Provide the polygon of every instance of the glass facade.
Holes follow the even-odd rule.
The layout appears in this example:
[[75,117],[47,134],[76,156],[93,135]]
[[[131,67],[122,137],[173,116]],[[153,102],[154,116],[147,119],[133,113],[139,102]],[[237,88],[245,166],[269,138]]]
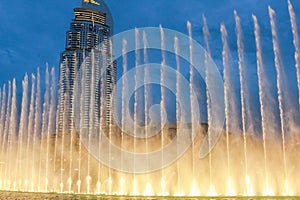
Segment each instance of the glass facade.
[[[59,98],[58,114],[57,118],[58,122],[58,132],[66,132],[71,131],[74,127],[74,117],[75,109],[80,109],[81,120],[81,126],[89,126],[92,120],[95,125],[100,122],[100,116],[103,116],[101,123],[108,124],[111,122],[111,96],[116,80],[116,64],[112,61],[111,44],[109,40],[113,33],[113,25],[111,15],[105,3],[101,0],[96,0],[97,4],[82,0],[82,8],[74,8],[74,18],[70,25],[70,29],[66,34],[66,46],[65,51],[61,53],[60,65]],[[75,96],[78,92],[84,96],[79,98],[82,100],[75,105],[81,105],[74,108]],[[91,107],[94,111],[92,118],[90,113]],[[90,99],[91,95],[96,98]]]

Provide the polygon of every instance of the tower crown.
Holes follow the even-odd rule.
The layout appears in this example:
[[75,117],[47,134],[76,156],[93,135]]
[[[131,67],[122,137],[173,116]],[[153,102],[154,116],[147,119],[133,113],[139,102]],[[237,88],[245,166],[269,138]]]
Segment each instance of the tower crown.
[[111,29],[113,33],[113,18],[111,13],[110,10],[106,4],[103,0],[81,0],[81,8],[89,9],[92,10],[99,11],[106,14],[106,23]]
[[94,0],[84,0],[85,3],[89,3],[97,5],[99,5],[101,4]]

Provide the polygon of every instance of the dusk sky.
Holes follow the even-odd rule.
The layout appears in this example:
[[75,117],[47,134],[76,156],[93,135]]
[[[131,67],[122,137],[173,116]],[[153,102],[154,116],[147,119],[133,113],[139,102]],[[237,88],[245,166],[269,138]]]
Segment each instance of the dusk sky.
[[[296,106],[298,92],[296,82],[293,42],[287,0],[174,0],[107,0],[106,2],[112,13],[114,20],[114,32],[117,33],[138,27],[158,27],[161,23],[163,27],[171,29],[187,34],[186,25],[187,21],[192,22],[193,35],[196,40],[204,46],[202,30],[202,15],[206,16],[211,35],[210,42],[213,58],[218,68],[222,71],[222,43],[219,24],[224,23],[228,30],[229,40],[229,46],[232,56],[232,60],[237,70],[237,50],[235,30],[234,10],[236,10],[241,19],[244,36],[245,49],[247,64],[246,70],[250,93],[253,100],[252,105],[257,112],[259,108],[257,95],[256,52],[253,25],[252,14],[257,16],[261,29],[265,69],[270,76],[270,83],[271,93],[275,94],[276,80],[274,62],[274,58],[268,10],[269,5],[275,10],[277,27],[279,31],[279,40],[284,70],[286,72],[288,93]],[[46,1],[32,0],[28,1],[22,0],[0,0],[0,17],[1,21],[0,30],[0,85],[16,77],[19,85],[25,73],[35,73],[38,66],[43,69],[47,61],[50,67],[55,66],[58,75],[60,52],[64,51],[66,34],[69,29],[70,23],[73,18],[73,8],[80,7],[80,0],[56,0]],[[296,0],[292,1],[297,18],[298,28],[300,27],[300,3]],[[234,89],[239,90],[238,86]]]
[[[116,33],[137,27],[153,26],[157,27],[160,23],[164,27],[187,33],[186,28],[187,19],[191,21],[193,26],[194,38],[204,45],[201,32],[202,24],[202,14],[206,15],[211,35],[211,42],[213,54],[219,66],[220,50],[222,48],[219,30],[220,28],[220,23],[224,22],[230,33],[229,35],[232,40],[232,51],[235,51],[234,38],[234,22],[233,11],[236,9],[242,20],[246,41],[248,36],[252,43],[248,49],[252,54],[254,49],[253,36],[253,23],[251,17],[252,13],[258,16],[259,22],[268,34],[269,30],[269,19],[267,6],[270,5],[277,13],[278,25],[284,36],[283,40],[289,39],[287,43],[283,42],[283,48],[291,49],[292,45],[291,34],[286,0],[241,0],[237,1],[227,0],[190,0],[186,1],[178,0],[150,0],[107,0],[106,2],[111,10],[114,19],[115,25],[114,29]],[[73,8],[80,6],[80,0],[56,0],[46,1],[32,0],[28,1],[22,0],[1,0],[0,5],[0,17],[1,21],[0,30],[0,82],[1,84],[15,77],[20,80],[26,72],[31,73],[35,72],[37,66],[44,67],[46,62],[51,66],[55,66],[58,72],[59,57],[60,52],[64,50],[65,44],[65,33],[69,28],[69,24],[73,17]],[[300,4],[296,1],[292,1],[296,13],[300,13]],[[288,56],[293,56],[290,52]]]

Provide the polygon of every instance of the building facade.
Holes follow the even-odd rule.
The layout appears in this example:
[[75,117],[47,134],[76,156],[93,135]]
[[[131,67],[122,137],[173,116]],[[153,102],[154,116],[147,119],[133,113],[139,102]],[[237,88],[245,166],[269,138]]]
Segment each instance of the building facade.
[[70,25],[70,29],[66,35],[66,48],[61,54],[60,62],[59,93],[57,121],[57,129],[58,133],[72,131],[75,126],[80,125],[81,128],[99,125],[100,122],[105,125],[111,123],[111,99],[112,93],[116,80],[116,65],[113,61],[112,50],[112,45],[109,39],[113,34],[113,23],[112,16],[108,8],[102,0],[81,0],[82,4],[81,8],[74,8],[74,18]]

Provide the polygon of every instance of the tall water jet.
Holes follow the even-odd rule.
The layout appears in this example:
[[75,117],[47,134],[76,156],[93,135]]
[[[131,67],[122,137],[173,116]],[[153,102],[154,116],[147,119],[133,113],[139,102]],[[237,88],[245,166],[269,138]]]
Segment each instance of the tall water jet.
[[290,0],[288,0],[288,8],[290,17],[290,21],[292,29],[293,37],[293,42],[295,50],[294,59],[295,57],[295,65],[296,69],[297,81],[299,96],[299,106],[300,104],[300,42],[299,37],[297,24],[295,12],[291,3]]
[[204,39],[206,50],[206,51],[208,54],[208,56],[211,56],[210,44],[209,43],[210,32],[207,24],[207,20],[205,16],[203,15],[202,14],[202,18],[203,24],[202,31]]
[[222,38],[223,46],[222,56],[223,58],[223,64],[224,86],[224,90],[225,114],[226,122],[225,120],[226,141],[227,157],[227,161],[228,175],[230,172],[230,154],[229,135],[229,98],[228,89],[229,85],[228,81],[229,75],[227,71],[228,71],[229,61],[228,53],[227,53],[229,50],[227,39],[228,36],[227,31],[224,24],[222,24],[221,27]]
[[42,116],[41,107],[41,89],[40,76],[40,72],[38,67],[37,75],[36,79],[37,83],[35,103],[35,112],[34,125],[33,136],[32,151],[33,149],[32,156],[32,163],[31,178],[31,182],[34,183],[36,179],[36,172],[35,174],[36,166],[36,149],[40,131],[41,121]]
[[20,124],[18,134],[18,141],[17,160],[16,164],[17,168],[17,174],[20,179],[21,180],[25,178],[23,173],[22,172],[24,165],[23,161],[25,156],[27,156],[28,155],[24,155],[24,142],[26,141],[27,137],[27,126],[25,125],[28,125],[28,75],[26,74],[23,81],[22,82],[22,104],[21,109]]
[[[221,24],[221,29],[223,48],[222,54],[224,71],[223,70],[224,78],[224,92],[225,112],[225,116],[226,124],[225,124],[227,151],[228,160],[229,160],[230,160],[230,144],[229,146],[230,140],[229,142],[230,136],[229,138],[230,124],[231,120],[233,119],[230,113],[235,112],[233,109],[234,103],[234,99],[229,99],[234,97],[234,93],[231,91],[232,87],[230,80],[230,51],[228,41],[228,34],[226,28],[224,24]],[[248,173],[248,168],[247,143],[247,139],[246,134],[247,133],[243,132],[243,146],[244,158],[245,174],[246,194],[250,196],[253,192]],[[235,121],[238,118],[234,118]],[[228,163],[230,166],[229,162]]]
[[[0,88],[0,119],[2,115],[1,116],[2,111],[2,109],[1,111],[3,100],[2,102],[2,97],[3,93],[2,92],[2,88]],[[2,130],[3,129],[0,129],[0,135]],[[0,126],[2,126],[1,124]]]
[[[60,162],[59,169],[60,179],[59,186],[59,190],[61,193],[64,192],[64,179],[65,163],[64,165],[65,157],[65,147],[66,147],[65,143],[66,135],[69,134],[68,124],[69,125],[68,115],[70,111],[68,106],[71,102],[70,101],[70,83],[67,79],[66,84],[67,92],[61,95],[64,95],[63,115],[63,124],[62,132],[60,134],[61,140],[60,138],[61,142],[60,146],[58,146],[58,148],[60,155],[60,159],[59,157]],[[70,75],[70,71],[68,68],[66,71],[66,76],[69,77]]]
[[[81,146],[81,140],[78,138],[81,138],[81,134],[77,132],[78,128],[82,129],[81,122],[81,116],[77,115],[77,113],[81,112],[81,99],[82,95],[81,90],[84,84],[81,79],[82,77],[83,61],[81,64],[81,68],[77,71],[76,78],[77,81],[75,81],[74,86],[74,105],[72,108],[72,113],[74,114],[74,118],[73,120],[75,124],[75,127],[72,128],[69,138],[70,138],[69,144],[74,146],[69,148],[69,173],[67,182],[68,184],[68,190],[74,192],[79,192],[80,190],[80,170],[79,170],[81,166],[81,152],[79,153]],[[78,127],[76,125],[76,123],[80,126]],[[74,184],[74,188],[72,187]]]
[[[3,99],[4,93],[1,87],[0,89],[0,120],[2,119],[3,113],[3,105],[4,101]],[[1,120],[0,123],[1,121],[0,128],[0,144],[1,142],[2,133],[3,129],[3,124]],[[4,85],[3,88],[4,90]]]
[[[209,57],[210,59],[211,54],[209,42],[210,33],[208,27],[206,18],[203,14],[202,18],[203,24],[202,30],[204,38],[206,48],[205,57],[205,76],[206,88],[206,92],[207,102],[206,100],[207,106],[207,115],[208,127],[207,134],[208,132],[209,149],[211,149],[211,133],[212,129],[211,112],[212,108],[211,107],[211,101],[209,91],[208,89],[211,83],[210,82],[209,75],[209,71],[208,66],[209,68],[208,61]],[[212,155],[210,151],[209,156],[209,178],[209,182],[211,186],[213,185],[212,176]],[[229,175],[229,154],[227,156],[228,178],[228,180],[230,176]]]
[[[70,131],[69,130],[69,134],[68,138],[70,141],[69,140],[69,145],[70,145],[68,150],[69,152],[69,171],[67,183],[68,185],[68,192],[71,193],[72,189],[72,184],[73,178],[72,180],[73,164],[73,153],[75,144],[74,140],[76,132],[76,128],[72,127]],[[76,109],[78,109],[79,108],[75,108],[74,103],[75,105],[75,99],[79,98],[77,96],[73,99],[73,104],[71,112],[74,116],[75,110]],[[74,87],[74,91],[73,93],[74,95],[75,91],[78,91],[79,84],[76,80],[73,86]],[[55,80],[56,79],[52,80],[52,84],[55,84]],[[52,96],[53,94],[55,98],[55,93],[54,93],[50,95]],[[54,104],[56,103],[54,102],[53,102]],[[52,116],[53,118],[55,117],[53,116]],[[73,121],[75,121],[74,118]],[[50,134],[49,132],[48,135]],[[50,111],[51,113],[51,110]],[[75,116],[74,117],[75,119]]]
[[234,13],[236,25],[237,44],[238,50],[238,57],[239,59],[238,64],[240,83],[241,107],[242,113],[241,111],[242,119],[242,131],[245,138],[246,136],[246,91],[247,93],[246,89],[244,72],[245,68],[245,58],[244,51],[243,34],[240,19],[235,10]]
[[68,110],[66,109],[68,104],[67,103],[69,102],[69,98],[67,93],[65,93],[64,96],[64,103],[63,120],[63,129],[61,135],[61,143],[60,147],[58,147],[60,150],[60,156],[59,160],[60,160],[59,170],[60,178],[59,186],[59,190],[62,194],[64,187],[64,167],[64,159],[65,139],[65,135],[67,130],[66,126],[67,128],[66,122],[67,124],[67,117],[66,117]]
[[45,81],[45,90],[43,107],[42,116],[42,127],[40,135],[39,158],[39,164],[38,175],[39,173],[38,180],[38,191],[42,190],[41,189],[41,180],[43,165],[45,163],[41,162],[43,161],[42,157],[44,156],[43,154],[44,152],[40,150],[46,145],[45,143],[47,138],[47,134],[46,130],[48,129],[49,108],[50,100],[50,88],[49,78],[50,80],[49,73],[48,64],[46,64]]
[[[91,149],[91,143],[94,126],[94,104],[95,106],[94,99],[95,94],[94,87],[94,81],[95,83],[94,74],[94,68],[95,70],[94,63],[94,53],[92,50],[90,58],[85,58],[87,59],[91,59],[91,66],[87,69],[89,72],[91,78],[90,82],[91,88],[88,89],[89,97],[89,109],[88,114],[89,112],[88,120],[89,118],[88,131],[88,139],[87,148],[88,150]],[[91,192],[91,183],[92,179],[91,170],[91,156],[89,153],[87,156],[87,174],[86,181],[87,193],[90,194]],[[110,150],[109,152],[109,157],[110,155]],[[89,81],[88,79],[87,82]]]
[[[195,144],[193,139],[195,138],[196,130],[197,126],[194,112],[196,108],[194,106],[197,99],[195,99],[194,90],[195,88],[193,84],[194,84],[194,75],[195,77],[194,70],[193,45],[192,30],[192,26],[189,20],[187,23],[187,27],[189,39],[189,53],[190,75],[189,73],[190,77],[189,83],[190,83],[189,87],[190,93],[190,99],[191,119],[191,127],[192,155],[192,173],[194,178],[195,176]],[[191,195],[199,195],[197,189],[191,189],[193,190],[189,193],[194,193]],[[196,180],[192,180],[192,187],[196,188]]]
[[[127,88],[128,81],[126,77],[127,71],[128,71],[127,67],[128,63],[127,58],[127,40],[123,39],[122,46],[122,53],[123,67],[123,71],[122,90],[122,123],[121,142],[121,149],[124,149],[124,143],[125,125],[126,121],[125,119],[126,107],[125,102],[126,94],[128,93]],[[123,170],[124,162],[124,153],[122,150],[121,155],[121,167]],[[124,188],[123,184],[125,183],[121,183],[121,193],[124,193]],[[124,180],[124,178],[122,177],[120,178]]]
[[[248,179],[248,168],[247,143],[246,122],[246,110],[250,110],[246,108],[246,97],[247,89],[246,89],[244,72],[245,68],[245,58],[244,51],[243,36],[241,24],[239,16],[238,16],[236,11],[234,11],[235,20],[236,24],[237,44],[238,50],[238,56],[239,60],[238,64],[240,83],[240,91],[241,105],[242,125],[242,129],[244,140],[244,150],[246,174],[246,179]],[[250,185],[247,185],[247,194],[251,194],[252,191],[249,190],[251,190]]]
[[[177,72],[176,77],[176,126],[177,130],[179,130],[179,123],[181,119],[180,113],[179,111],[180,107],[179,100],[179,96],[181,92],[180,87],[181,84],[180,79],[180,74],[181,70],[180,63],[180,56],[179,58],[180,52],[179,45],[179,41],[178,37],[175,37],[174,40],[174,47],[176,59],[176,68]],[[178,162],[177,165],[177,193],[178,195],[181,193],[180,176],[180,166]],[[177,153],[179,153],[179,149],[178,144],[179,146],[179,137],[177,137]]]
[[[34,124],[35,110],[34,104],[35,102],[35,77],[32,73],[31,78],[31,93],[29,110],[28,121],[27,137],[26,146],[26,171],[29,172],[30,170],[31,164],[30,162],[31,158],[31,142],[33,139]],[[25,190],[28,190],[28,186],[30,178],[30,173],[27,173],[27,175],[25,181]]]
[[[2,162],[5,164],[4,169],[0,169],[3,170],[4,184],[4,188],[6,186],[5,182],[7,182],[9,181],[7,175],[7,169],[9,166],[8,167],[7,156],[7,148],[8,150],[7,140],[9,133],[10,122],[11,108],[11,96],[12,98],[11,89],[11,83],[9,80],[8,85],[8,93],[7,102],[6,117],[5,121],[4,134],[2,144],[2,148],[1,152],[3,160]],[[10,186],[6,187],[9,188],[9,187]]]
[[[5,113],[6,103],[6,84],[4,84],[1,91],[1,119],[0,117],[1,121],[1,126],[0,124],[1,129],[0,131],[4,131],[3,130],[4,128],[3,124],[4,124]],[[0,132],[2,133],[4,132]]]
[[[113,44],[113,43],[112,39],[109,39],[109,56],[108,54],[109,62],[108,64],[112,69],[114,65]],[[113,131],[112,127],[114,122],[113,121],[113,115],[111,112],[109,115],[109,133],[112,137],[113,133]],[[111,195],[112,193],[112,188],[113,180],[111,175],[112,175],[112,170],[113,169],[109,168],[111,174],[109,179],[109,191]],[[109,110],[112,110],[113,106],[112,104],[113,104],[112,94],[109,94],[110,98],[109,106]],[[113,75],[112,78],[112,83],[116,83],[115,77]],[[111,153],[111,145],[109,145],[109,150]],[[111,89],[114,90],[114,88]],[[112,155],[112,153],[109,154]],[[112,157],[111,155],[110,157]],[[113,138],[112,139],[113,141]]]
[[[102,133],[101,133],[103,130],[103,115],[104,111],[103,104],[103,98],[104,100],[102,93],[103,81],[104,80],[100,79],[100,105],[99,109],[100,113],[99,126],[98,145],[98,154],[101,155],[101,151]],[[101,166],[101,162],[98,162],[97,177],[97,193],[101,194],[101,170],[102,170]],[[121,158],[122,160],[122,155]]]
[[[95,55],[93,50],[92,49],[91,56],[91,69],[90,67],[91,80],[90,85],[91,83],[90,93],[89,118],[89,122],[88,141],[88,149],[92,149],[91,148],[92,137],[94,133],[95,123],[94,119],[95,113],[94,115],[95,109]],[[92,156],[88,155],[87,168],[87,189],[88,187],[87,193],[91,193],[90,188],[90,182],[92,178],[91,171],[91,157]],[[110,150],[109,152],[109,157],[110,155]]]
[[[41,135],[41,139],[42,141],[45,137],[48,129],[49,113],[50,97],[50,76],[49,71],[48,64],[46,65],[45,80],[45,89],[43,105],[42,123]],[[43,142],[40,143],[43,144]]]
[[[133,148],[133,149],[134,154],[137,150],[137,137],[136,139],[138,132],[138,92],[139,74],[139,67],[138,67],[140,64],[140,50],[139,52],[140,44],[140,35],[138,29],[135,29],[135,64],[136,70],[134,76],[134,100],[134,129]],[[136,176],[134,173],[133,184],[133,195],[136,195],[137,193],[137,183]],[[133,160],[133,165],[135,168],[136,162],[135,157]]]
[[[79,94],[80,96],[80,113],[84,113],[84,115],[88,115],[85,112],[85,98],[84,94],[86,93],[86,71],[87,67],[86,65],[86,61],[85,59],[82,63],[79,77],[82,84],[80,89],[81,93]],[[78,153],[78,171],[77,186],[77,190],[79,194],[81,191],[82,179],[81,175],[82,175],[81,169],[82,171],[82,144],[83,143],[79,142]],[[84,126],[85,124],[84,117],[82,116],[80,116],[80,127],[86,127]],[[79,134],[79,139],[81,142],[82,138],[82,134]],[[86,58],[85,53],[84,51],[83,56],[85,58]],[[102,95],[101,96],[102,98]]]
[[[56,173],[57,163],[56,164],[58,156],[58,154],[57,156],[58,152],[59,144],[58,145],[59,133],[59,125],[60,121],[59,123],[60,118],[59,114],[56,115],[56,119],[55,136],[54,148],[53,155],[53,173]],[[56,109],[56,113],[60,113],[59,112],[61,109],[63,105],[62,104],[61,106],[62,102],[58,102],[57,108]],[[62,88],[59,88],[58,91],[58,95],[61,95],[62,91]],[[59,83],[60,84],[61,84],[60,80]],[[61,76],[60,79],[62,76],[61,74]]]
[[[97,122],[95,119],[95,100],[96,95],[95,91],[96,81],[96,75],[95,70],[96,72],[95,54],[94,50],[92,50],[91,55],[91,66],[90,70],[91,78],[90,82],[91,86],[90,92],[89,119],[89,123],[88,142],[88,149],[90,149],[91,148],[92,140],[94,136],[95,132],[94,134],[95,127],[96,129]],[[88,189],[87,193],[91,193],[90,188],[91,190],[90,185],[92,180],[91,167],[91,157],[92,156],[88,155],[87,170],[88,174],[87,172]],[[110,152],[109,150],[109,154],[110,156]],[[111,132],[108,133],[111,134]]]
[[265,190],[268,191],[269,185],[268,175],[267,156],[266,137],[266,128],[265,119],[266,119],[264,106],[263,95],[263,76],[263,66],[262,49],[260,35],[260,29],[256,15],[252,15],[254,23],[254,30],[256,45],[257,68],[258,83],[259,89],[259,99],[260,105],[261,121],[262,131],[263,141],[264,161],[265,185]]
[[8,167],[6,168],[8,176],[8,180],[11,181],[15,181],[15,174],[12,174],[13,163],[14,164],[16,163],[12,161],[12,158],[16,158],[14,148],[16,139],[17,135],[17,99],[16,95],[17,95],[16,81],[17,80],[13,79],[12,88],[12,93],[11,110],[9,127],[8,142],[8,150],[6,164]]
[[48,191],[49,175],[49,162],[51,159],[50,149],[51,143],[50,145],[51,139],[51,135],[54,133],[56,124],[55,125],[56,111],[56,85],[55,72],[55,68],[53,67],[51,71],[51,78],[50,97],[50,106],[49,111],[48,124],[46,149],[46,154],[45,179],[45,190]]
[[[150,164],[149,161],[148,153],[149,151],[149,146],[148,142],[149,134],[148,129],[149,131],[149,122],[148,111],[150,103],[150,95],[148,94],[151,94],[150,87],[148,84],[150,75],[147,64],[149,63],[148,52],[147,53],[148,45],[147,36],[145,30],[143,33],[143,47],[144,59],[144,63],[146,66],[144,69],[144,109],[145,115],[144,113],[145,127],[145,148],[145,152],[147,153],[146,157],[147,163],[147,167],[148,169]],[[149,181],[149,177],[147,174],[147,184]],[[151,191],[151,187],[148,187],[149,191]],[[147,192],[147,187],[146,190]]]
[[281,67],[282,67],[280,50],[278,36],[275,20],[275,12],[270,6],[268,7],[270,20],[272,34],[272,38],[274,54],[274,59],[277,77],[277,85],[278,99],[280,115],[280,122],[282,141],[283,161],[284,168],[285,186],[285,193],[287,194],[289,193],[287,171],[286,150],[286,145],[285,124],[284,118],[283,101],[283,89],[281,84],[282,82],[282,71]]
[[[6,111],[5,112],[6,106],[6,84],[4,84],[2,88],[1,103],[0,121],[0,143],[2,146],[4,138],[5,119]],[[2,173],[2,166],[1,164],[1,169],[0,173]],[[3,153],[1,150],[0,154],[1,153],[0,155],[3,156],[2,153]],[[1,178],[3,178],[2,176]],[[2,151],[2,148],[1,149]]]
[[[161,96],[160,109],[160,113],[161,127],[160,125],[161,131],[161,164],[163,167],[164,159],[164,150],[163,152],[164,144],[164,139],[165,135],[164,126],[165,125],[164,120],[166,116],[165,115],[165,105],[166,101],[165,99],[166,95],[166,92],[164,86],[165,72],[164,74],[166,64],[166,60],[165,43],[165,36],[164,31],[162,25],[159,26],[160,30],[162,58],[161,68],[160,75],[160,82]],[[166,191],[165,190],[165,178],[164,169],[162,169],[161,172],[161,191],[162,195],[165,195]]]

